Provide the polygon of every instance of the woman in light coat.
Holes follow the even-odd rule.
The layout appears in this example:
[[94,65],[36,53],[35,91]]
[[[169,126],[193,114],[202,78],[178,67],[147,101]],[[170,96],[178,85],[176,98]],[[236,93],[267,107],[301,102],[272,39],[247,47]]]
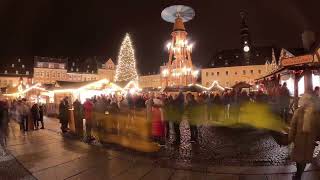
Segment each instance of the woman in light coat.
[[312,160],[315,147],[316,143],[315,142],[319,136],[319,129],[320,129],[318,117],[319,112],[316,109],[316,104],[312,95],[307,93],[303,95],[299,101],[300,107],[295,111],[292,119],[290,132],[289,135],[289,141],[294,143],[294,147],[291,154],[292,160],[296,162],[297,166],[297,172],[293,179],[300,179],[307,163],[310,163]]

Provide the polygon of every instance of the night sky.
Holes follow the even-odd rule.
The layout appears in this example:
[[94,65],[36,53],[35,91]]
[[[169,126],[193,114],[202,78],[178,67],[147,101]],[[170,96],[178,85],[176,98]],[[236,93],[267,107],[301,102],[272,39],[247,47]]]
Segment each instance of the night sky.
[[87,1],[81,0],[76,1],[66,0],[0,0],[0,55],[15,55],[66,56],[106,56],[116,60],[121,42],[126,32],[131,34],[135,48],[138,67],[140,74],[157,71],[160,64],[164,63],[167,59],[165,44],[171,37],[170,35],[173,25],[162,20],[160,14],[163,9],[172,4],[183,4],[192,6],[196,13],[195,19],[185,24],[191,41],[196,44],[192,55],[194,63],[199,66],[206,66],[216,51],[228,48],[239,48],[240,44],[239,31],[240,21],[239,10],[246,10],[249,15],[249,25],[252,41],[257,45],[274,45],[278,47],[293,48],[302,46],[300,33],[306,28],[310,29],[318,33],[320,32],[320,0],[314,0],[201,0],[177,1],[143,0],[112,1],[108,0],[98,1],[91,0]]

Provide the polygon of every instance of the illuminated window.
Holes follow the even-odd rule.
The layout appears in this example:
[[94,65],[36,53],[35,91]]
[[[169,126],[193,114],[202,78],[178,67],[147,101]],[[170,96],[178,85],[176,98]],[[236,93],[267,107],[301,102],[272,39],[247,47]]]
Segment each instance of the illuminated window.
[[12,68],[16,67],[14,66],[16,65],[12,64]]
[[25,68],[25,65],[22,65],[22,68]]
[[16,74],[19,74],[19,72],[20,71],[16,70]]
[[29,71],[26,71],[26,75],[29,75]]
[[6,70],[5,69],[4,74],[7,74],[9,72]]

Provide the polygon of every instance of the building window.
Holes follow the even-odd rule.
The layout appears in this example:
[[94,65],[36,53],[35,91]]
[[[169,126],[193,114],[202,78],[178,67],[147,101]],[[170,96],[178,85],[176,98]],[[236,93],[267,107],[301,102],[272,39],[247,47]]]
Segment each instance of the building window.
[[246,75],[246,71],[244,69],[243,71],[243,75]]
[[29,71],[26,71],[26,75],[29,75]]
[[76,71],[79,72],[79,68],[77,68]]
[[226,83],[226,87],[229,87],[229,82],[227,81]]
[[214,76],[214,72],[211,72],[211,76]]
[[253,70],[250,71],[252,75],[254,72]]
[[73,71],[73,68],[71,68],[71,71]]
[[219,76],[219,72],[217,72],[217,76]]
[[261,74],[261,70],[258,70],[258,73]]
[[206,86],[208,87],[209,86],[209,82],[206,82]]
[[25,68],[25,65],[22,65],[22,68]]
[[9,84],[12,85],[13,83],[13,81],[11,80],[9,80]]
[[60,73],[57,73],[58,78],[60,78]]
[[226,76],[228,76],[228,71],[226,71]]
[[16,70],[16,74],[19,74],[18,70]]
[[235,72],[235,75],[237,75],[237,72]]
[[5,69],[4,74],[7,74],[9,72],[6,70]]
[[21,62],[21,60],[22,59],[18,58],[18,62]]
[[75,62],[74,63],[73,61],[72,66],[75,66]]
[[16,65],[12,64],[12,68],[16,67],[14,66]]
[[208,74],[210,73],[206,72],[206,75],[208,78]]

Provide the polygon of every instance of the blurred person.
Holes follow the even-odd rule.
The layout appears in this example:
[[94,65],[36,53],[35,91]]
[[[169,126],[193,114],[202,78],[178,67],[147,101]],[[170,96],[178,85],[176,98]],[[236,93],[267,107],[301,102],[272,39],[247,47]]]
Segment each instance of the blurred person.
[[320,95],[320,87],[318,86],[315,87],[313,92],[314,96],[319,97]]
[[214,111],[212,112],[213,114],[213,119],[214,121],[218,121],[220,120],[221,112],[224,110],[221,108],[223,103],[222,102],[220,95],[217,93],[214,97],[213,101],[214,107],[211,111]]
[[163,105],[163,103],[159,96],[156,96],[156,97],[151,100],[153,100],[152,113],[152,135],[153,139],[161,145],[165,144],[164,143],[164,122],[163,113],[161,108]]
[[19,105],[17,110],[20,118],[19,118],[22,125],[22,129],[25,131],[28,131],[29,127],[28,125],[29,115],[30,109],[27,103],[27,100],[24,98],[23,98],[20,105]]
[[41,129],[44,129],[44,119],[45,109],[45,105],[43,104],[42,103],[39,107],[39,120],[41,124]]
[[191,138],[190,140],[193,144],[193,142],[197,142],[198,138],[198,133],[197,124],[200,112],[199,105],[197,101],[195,99],[194,95],[193,95],[190,93],[189,92],[186,96],[186,101],[185,114],[190,126]]
[[105,112],[107,111],[107,107],[103,99],[99,96],[96,98],[96,102],[93,105],[93,112],[92,127],[96,129],[100,137],[101,133],[102,135],[103,129],[101,128],[105,127],[103,125],[106,117],[105,116]]
[[89,141],[93,140],[92,134],[91,133],[93,122],[92,123],[93,119],[93,106],[94,106],[91,100],[90,99],[86,99],[86,100],[83,105],[84,111],[84,116],[86,121],[85,122],[86,130],[87,140]]
[[6,111],[8,111],[8,106],[6,102],[2,99],[0,99],[0,146],[1,144],[2,148],[0,148],[2,151],[2,156],[5,156],[7,154],[5,149],[7,136],[8,136],[8,128],[9,118],[7,114],[6,116]]
[[150,122],[151,122],[152,115],[152,111],[153,101],[154,95],[153,93],[148,97],[146,98],[148,98],[145,102],[146,109],[146,113],[147,121]]
[[173,98],[174,97],[170,96],[166,98],[165,98],[164,102],[163,111],[164,115],[165,129],[165,135],[166,139],[169,139],[170,137],[170,124],[173,125],[172,123],[174,118],[174,115],[172,109],[174,108],[173,105]]
[[73,104],[74,112],[75,126],[76,134],[81,137],[83,136],[83,107],[81,103],[78,99],[76,99]]
[[184,96],[182,92],[179,92],[179,93],[175,98],[173,101],[173,112],[174,116],[173,119],[174,124],[175,140],[174,144],[179,145],[180,143],[181,136],[180,133],[180,124],[182,120],[182,118],[184,111],[184,102],[185,104]]
[[299,101],[299,108],[295,111],[291,122],[291,126],[289,134],[289,142],[293,142],[294,145],[291,156],[293,161],[295,161],[297,165],[297,171],[293,179],[296,180],[300,179],[303,173],[307,163],[311,162],[313,158],[313,155],[316,143],[315,142],[319,137],[320,122],[318,121],[319,113],[316,109],[316,106],[312,95],[306,92]]
[[288,117],[290,101],[290,93],[288,87],[287,89],[287,84],[288,83],[284,82],[280,89],[279,94],[280,95],[279,100],[280,114],[283,120],[286,122],[288,121]]
[[60,102],[59,109],[59,117],[61,125],[61,129],[63,133],[67,132],[68,128],[68,109],[69,107],[68,102],[68,98],[66,97]]
[[214,113],[214,107],[215,109],[214,104],[214,95],[212,92],[208,97],[206,101],[207,103],[207,105],[208,117],[207,117],[209,121],[214,119],[214,115],[213,111]]
[[32,115],[34,129],[37,130],[39,129],[39,122],[38,122],[40,118],[39,107],[37,103],[35,103],[34,105],[33,103],[33,107],[32,105],[30,112],[31,110],[31,117]]

